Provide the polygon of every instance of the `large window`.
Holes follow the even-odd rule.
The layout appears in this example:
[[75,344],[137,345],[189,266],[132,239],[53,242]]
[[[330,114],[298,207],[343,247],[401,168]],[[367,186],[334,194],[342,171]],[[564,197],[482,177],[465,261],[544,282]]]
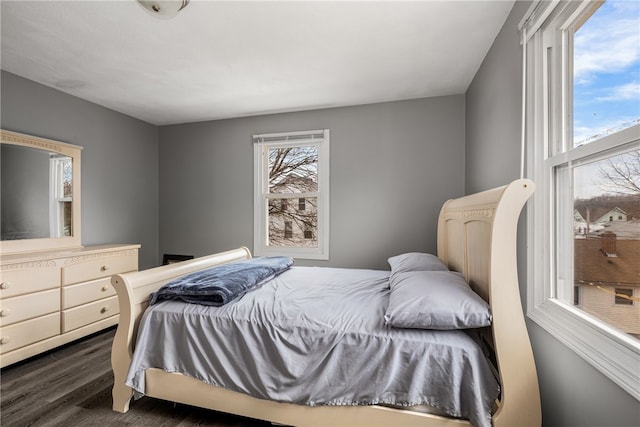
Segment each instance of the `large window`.
[[300,258],[317,259],[328,259],[329,168],[329,130],[254,135],[255,191],[254,211],[255,231],[255,245],[254,252],[259,255],[282,254]]
[[640,400],[640,223],[640,31],[640,2],[610,1],[603,2],[536,2],[522,26],[527,44],[526,90],[527,95],[526,134],[529,176],[539,185],[529,209],[528,315]]

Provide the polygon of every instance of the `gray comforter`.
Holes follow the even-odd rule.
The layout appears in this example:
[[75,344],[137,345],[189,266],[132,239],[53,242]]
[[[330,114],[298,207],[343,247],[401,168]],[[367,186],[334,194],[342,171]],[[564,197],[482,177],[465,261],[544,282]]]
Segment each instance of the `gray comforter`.
[[208,383],[263,399],[307,405],[355,405],[388,404],[405,406],[423,404],[432,405],[455,417],[467,418],[476,426],[491,426],[490,410],[499,393],[499,387],[476,341],[466,331],[435,331],[411,329],[395,329],[384,324],[384,315],[389,296],[389,272],[384,271],[306,267],[293,267],[276,278],[226,305],[218,307],[167,301],[151,306],[144,315],[127,382],[139,395],[145,392],[144,370],[151,367],[184,374]]

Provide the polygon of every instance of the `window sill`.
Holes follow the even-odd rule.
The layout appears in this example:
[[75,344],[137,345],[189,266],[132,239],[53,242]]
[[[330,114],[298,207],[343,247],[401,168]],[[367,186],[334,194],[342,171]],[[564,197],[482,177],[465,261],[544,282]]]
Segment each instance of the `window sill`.
[[587,314],[555,299],[550,299],[528,311],[528,317],[535,322],[609,378],[636,399],[640,401],[640,344],[633,339],[599,322]]
[[320,260],[329,260],[329,256],[328,254],[317,249],[291,248],[263,248],[255,247],[253,252],[255,256],[288,256],[297,259]]

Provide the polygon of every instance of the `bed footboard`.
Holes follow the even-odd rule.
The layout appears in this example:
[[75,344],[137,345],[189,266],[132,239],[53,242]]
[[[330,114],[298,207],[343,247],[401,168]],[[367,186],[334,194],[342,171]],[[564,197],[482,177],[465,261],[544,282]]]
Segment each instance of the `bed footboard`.
[[112,390],[113,404],[113,410],[122,413],[127,412],[133,392],[131,388],[125,385],[125,381],[132,358],[137,332],[137,326],[143,313],[147,306],[150,294],[171,280],[189,273],[226,263],[251,258],[251,254],[248,248],[242,247],[237,249],[191,260],[136,272],[114,275],[111,280],[119,299],[120,315],[119,322],[112,346],[111,361],[114,374],[114,385]]

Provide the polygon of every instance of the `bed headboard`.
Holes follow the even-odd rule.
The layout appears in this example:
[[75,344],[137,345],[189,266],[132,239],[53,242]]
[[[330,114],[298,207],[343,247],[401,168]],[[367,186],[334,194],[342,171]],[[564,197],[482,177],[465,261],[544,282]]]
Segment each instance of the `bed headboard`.
[[[540,413],[539,391],[531,347],[522,311],[518,281],[516,245],[518,219],[523,207],[536,188],[534,183],[526,179],[518,179],[505,186],[447,201],[442,207],[438,224],[438,256],[453,270],[460,272],[475,291],[490,303],[493,316],[493,323],[486,337],[496,356],[496,363],[502,388],[501,402],[514,399],[523,399],[529,402],[527,406],[532,414]],[[527,419],[525,414],[501,413],[500,404],[494,419],[502,418],[517,422],[518,418]],[[523,358],[531,363],[522,364]]]
[[[522,208],[535,189],[534,182],[521,178],[507,185],[456,199],[447,200],[441,209],[438,226],[438,255],[451,269],[462,273],[474,290],[486,300],[490,302],[490,275],[492,266],[503,268],[509,265],[510,260],[515,262],[515,241],[517,222]],[[508,258],[496,258],[494,251],[505,252]]]

